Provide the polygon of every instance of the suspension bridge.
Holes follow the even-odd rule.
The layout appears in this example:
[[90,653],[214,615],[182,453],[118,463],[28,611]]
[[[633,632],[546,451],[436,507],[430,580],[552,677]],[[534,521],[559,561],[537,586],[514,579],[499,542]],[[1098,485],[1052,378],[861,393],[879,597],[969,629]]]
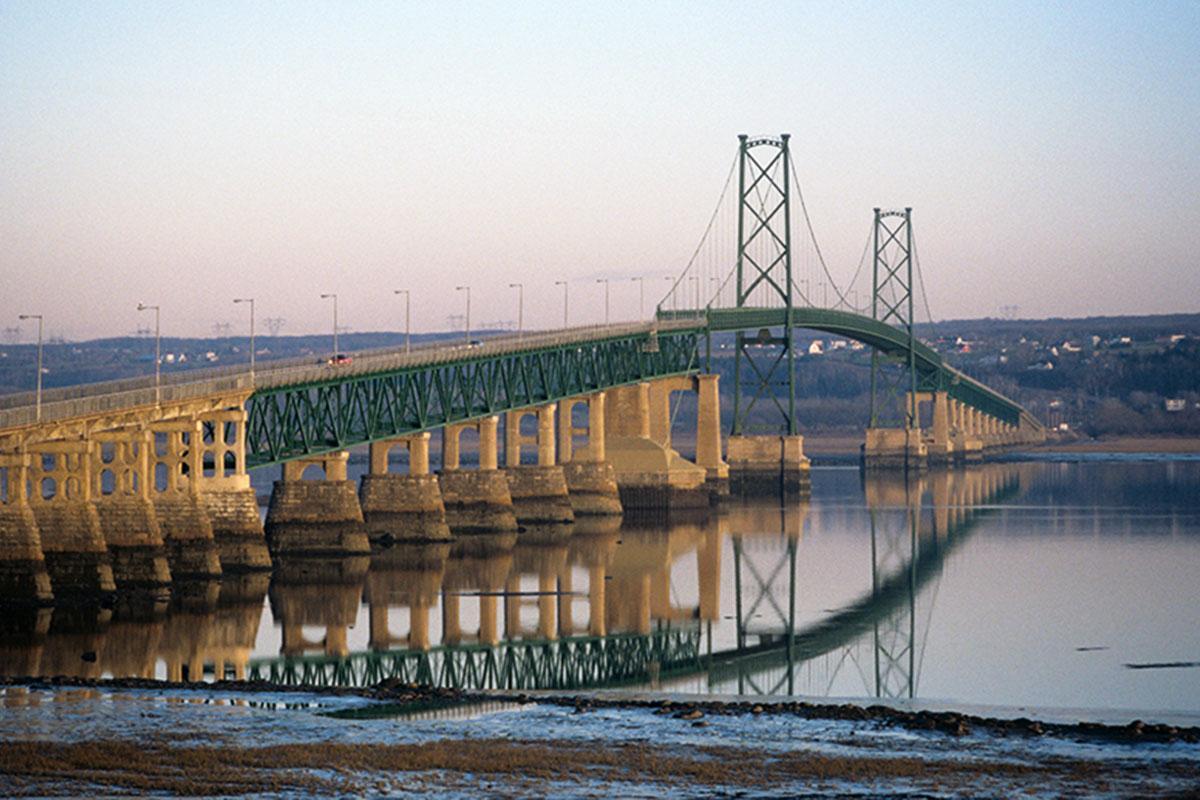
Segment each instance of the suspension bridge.
[[[871,349],[871,395],[863,453],[865,466],[919,470],[927,463],[979,459],[987,448],[1018,446],[1045,438],[1041,424],[1019,404],[957,370],[915,334],[917,299],[926,307],[910,209],[874,212],[871,237],[855,275],[845,287],[835,283],[814,238],[785,135],[741,139],[733,167],[699,246],[650,321],[505,335],[475,343],[356,353],[351,363],[267,362],[252,369],[198,370],[150,379],[75,386],[0,399],[0,596],[46,602],[58,594],[169,585],[173,577],[269,569],[273,556],[292,554],[351,555],[369,552],[369,536],[440,538],[484,531],[515,532],[522,523],[619,513],[623,508],[705,506],[730,483],[803,492],[808,471],[796,408],[797,330],[813,329],[860,341]],[[674,392],[696,395],[695,458],[685,460],[671,446]],[[723,416],[717,376],[710,371],[713,334],[735,333],[731,414]],[[247,470],[282,464],[264,530]],[[369,446],[371,469],[359,492],[345,474],[349,447]],[[478,470],[460,461],[460,437],[467,429],[478,434]],[[870,250],[870,304],[859,309],[853,301]],[[430,435],[441,431],[441,471],[430,470]],[[348,523],[337,535],[304,529],[313,521]],[[407,451],[406,474],[391,472],[392,450]],[[793,238],[793,195],[800,201],[801,235]],[[695,302],[683,309],[679,301],[690,286]],[[537,455],[532,464],[521,461],[525,445]],[[836,302],[820,306],[814,286]]]

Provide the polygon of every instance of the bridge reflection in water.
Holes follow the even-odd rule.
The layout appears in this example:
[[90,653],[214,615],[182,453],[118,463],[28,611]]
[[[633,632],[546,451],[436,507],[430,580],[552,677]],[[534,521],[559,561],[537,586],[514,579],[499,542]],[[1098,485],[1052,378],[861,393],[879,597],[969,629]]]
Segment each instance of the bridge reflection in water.
[[452,543],[401,544],[362,558],[284,559],[269,577],[259,574],[188,585],[171,600],[125,598],[112,608],[77,606],[7,614],[0,646],[0,669],[7,675],[153,677],[172,679],[251,678],[293,685],[365,686],[387,679],[473,689],[570,689],[641,686],[737,694],[864,694],[880,697],[914,697],[918,692],[922,659],[943,567],[987,515],[1019,492],[1027,465],[993,464],[920,474],[865,473],[859,497],[809,503],[734,499],[723,508],[688,519],[581,519],[571,526],[534,526],[519,533],[460,537]]

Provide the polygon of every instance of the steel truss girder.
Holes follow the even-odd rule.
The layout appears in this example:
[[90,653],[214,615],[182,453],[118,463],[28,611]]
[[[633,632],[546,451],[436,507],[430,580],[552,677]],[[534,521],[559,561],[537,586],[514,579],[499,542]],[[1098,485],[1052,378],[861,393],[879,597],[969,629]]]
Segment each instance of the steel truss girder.
[[404,435],[463,421],[647,380],[697,371],[699,331],[657,332],[656,347],[650,347],[645,333],[459,361],[408,368],[391,372],[348,377],[311,384],[273,388],[254,393],[247,403],[247,466],[253,468]]
[[364,687],[389,679],[455,689],[484,690],[584,689],[633,683],[649,680],[654,669],[659,676],[680,671],[694,672],[701,668],[701,635],[698,626],[678,628],[665,627],[646,635],[625,633],[599,637],[568,637],[556,640],[511,640],[492,646],[478,644],[437,647],[426,650],[399,650],[356,652],[344,657],[320,655],[256,659],[249,664],[250,680],[260,679],[291,686],[323,686]]

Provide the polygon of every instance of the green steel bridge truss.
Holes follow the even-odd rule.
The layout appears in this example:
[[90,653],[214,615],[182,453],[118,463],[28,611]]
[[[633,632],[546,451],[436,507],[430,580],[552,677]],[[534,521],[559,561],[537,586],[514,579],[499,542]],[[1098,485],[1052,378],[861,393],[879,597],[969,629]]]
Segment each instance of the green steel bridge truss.
[[900,328],[855,313],[810,307],[776,308],[709,309],[702,318],[691,312],[659,311],[660,319],[695,320],[695,327],[647,334],[643,332],[563,343],[498,354],[483,354],[382,372],[331,377],[318,381],[258,389],[247,402],[247,467],[254,468],[428,430],[453,423],[542,404],[622,385],[699,371],[699,339],[710,332],[778,329],[785,326],[818,330],[863,342],[884,356],[912,363],[918,391],[946,391],[949,396],[1004,422],[1018,426],[1025,412],[1020,405],[952,367],[935,351]]
[[255,392],[247,403],[247,466],[253,468],[427,430],[449,424],[556,401],[625,384],[695,372],[698,368],[698,342],[704,328],[699,324],[693,329],[628,334],[473,357],[467,352],[462,359],[362,375],[336,376],[317,382],[267,388]]
[[701,664],[701,635],[698,627],[662,628],[647,634],[623,633],[600,637],[580,636],[549,640],[538,639],[505,641],[496,645],[474,644],[435,647],[428,650],[397,650],[357,652],[344,657],[320,655],[292,656],[252,660],[249,665],[249,678],[293,686],[367,687],[388,679],[446,688],[473,690],[566,690],[624,685],[674,673],[697,671]]
[[[910,354],[910,339],[907,331],[857,313],[810,307],[797,307],[792,309],[745,307],[707,310],[707,328],[709,332],[780,328],[790,320],[792,327],[817,330],[859,341],[886,356],[907,362]],[[1009,424],[1018,425],[1025,410],[1019,404],[952,367],[933,349],[919,340],[914,340],[911,346],[912,361],[916,372],[916,391],[946,391],[951,397]],[[662,310],[659,315],[665,319],[684,315]]]

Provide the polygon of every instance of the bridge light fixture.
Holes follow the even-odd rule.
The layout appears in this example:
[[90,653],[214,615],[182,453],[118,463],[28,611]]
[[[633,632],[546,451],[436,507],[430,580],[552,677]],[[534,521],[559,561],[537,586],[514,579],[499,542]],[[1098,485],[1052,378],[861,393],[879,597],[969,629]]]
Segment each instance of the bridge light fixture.
[[412,352],[412,297],[408,289],[393,289],[391,294],[400,294],[404,295],[404,354],[407,355]]
[[563,289],[563,327],[565,328],[569,327],[568,318],[568,282],[564,280],[554,282],[556,286],[562,285]]
[[156,406],[161,405],[161,348],[160,325],[160,309],[159,305],[149,305],[139,302],[137,306],[137,311],[153,310],[155,314],[155,402]]
[[236,298],[232,301],[235,304],[248,303],[250,308],[250,376],[251,386],[254,387],[255,377],[255,302],[254,298]]
[[465,341],[470,345],[471,339],[471,321],[470,317],[471,305],[471,291],[470,286],[456,286],[456,291],[466,291],[466,297],[465,333]]
[[42,417],[43,356],[43,316],[40,314],[22,314],[17,317],[21,320],[37,319],[38,323],[37,358],[36,397],[36,421],[40,422]]
[[337,293],[324,293],[320,295],[321,299],[333,299],[333,361],[330,362],[335,364],[341,352],[339,348],[338,329],[338,297]]
[[523,283],[509,283],[509,288],[516,288],[518,292],[518,342],[523,338]]
[[604,307],[604,321],[605,325],[609,325],[610,317],[609,313],[610,307],[609,299],[610,297],[610,281],[606,278],[600,278],[596,280],[596,282],[604,285],[605,300]]
[[639,306],[638,317],[639,321],[644,320],[644,292],[645,288],[644,281],[644,277],[639,276],[631,278],[631,280],[639,283]]

